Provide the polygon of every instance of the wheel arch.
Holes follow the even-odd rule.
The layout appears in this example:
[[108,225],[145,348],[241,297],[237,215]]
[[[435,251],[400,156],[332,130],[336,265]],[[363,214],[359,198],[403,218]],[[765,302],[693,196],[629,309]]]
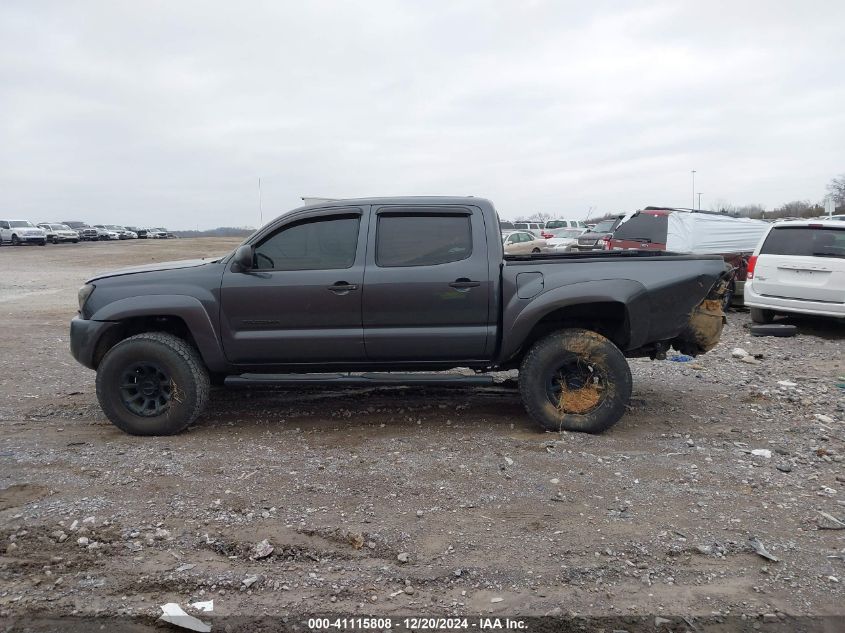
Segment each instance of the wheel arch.
[[648,337],[649,317],[649,304],[645,288],[637,282],[626,280],[609,280],[571,284],[543,293],[526,305],[508,324],[510,308],[506,309],[501,358],[506,359],[508,364],[517,363],[533,343],[551,332],[567,328],[581,328],[597,332],[607,338],[622,350],[635,348],[643,344]]
[[225,371],[226,362],[224,354],[216,334],[211,318],[199,300],[193,297],[178,295],[154,295],[125,298],[105,305],[92,315],[91,320],[114,322],[116,326],[108,329],[97,341],[93,355],[93,363],[95,369],[110,348],[126,338],[145,332],[167,332],[185,340],[198,350],[207,368],[212,371]]

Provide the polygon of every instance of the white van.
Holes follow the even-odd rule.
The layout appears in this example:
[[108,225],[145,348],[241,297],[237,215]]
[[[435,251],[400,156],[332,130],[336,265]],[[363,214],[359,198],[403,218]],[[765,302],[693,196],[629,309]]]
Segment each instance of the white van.
[[585,220],[561,219],[546,221],[544,228],[547,230],[565,228],[587,228]]
[[833,220],[798,220],[773,224],[749,260],[748,277],[745,287],[745,304],[750,307],[752,320],[757,323],[770,323],[776,314],[800,313],[845,318],[845,223]]

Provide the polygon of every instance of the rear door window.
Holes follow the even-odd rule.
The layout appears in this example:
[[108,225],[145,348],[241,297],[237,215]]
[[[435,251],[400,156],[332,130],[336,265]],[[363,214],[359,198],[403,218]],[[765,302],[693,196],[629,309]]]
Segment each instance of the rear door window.
[[771,255],[831,257],[845,258],[845,230],[832,227],[776,227],[771,230],[762,247],[760,253]]
[[645,213],[641,213],[634,216],[619,226],[615,231],[613,235],[613,240],[621,240],[658,243],[665,243],[667,238],[668,222],[668,215],[657,215]]
[[394,267],[427,266],[459,261],[469,258],[472,252],[472,240],[470,215],[444,214],[403,214],[378,215],[376,246],[376,264],[381,267]]

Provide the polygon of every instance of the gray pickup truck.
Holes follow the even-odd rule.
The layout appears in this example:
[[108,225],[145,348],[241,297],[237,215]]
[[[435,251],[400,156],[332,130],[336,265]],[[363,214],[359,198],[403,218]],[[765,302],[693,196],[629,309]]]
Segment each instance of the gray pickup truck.
[[[529,415],[545,429],[602,432],[623,416],[633,384],[626,357],[664,358],[670,346],[690,356],[706,352],[718,342],[724,319],[719,300],[729,271],[721,257],[628,251],[559,255],[504,256],[498,215],[490,201],[471,197],[406,197],[341,200],[298,208],[265,225],[231,253],[219,259],[165,263],[121,270],[91,278],[79,291],[79,315],[71,322],[70,347],[77,362],[97,371],[96,392],[106,416],[124,432],[141,435],[178,434],[199,416],[208,399],[211,385],[398,384],[429,385],[489,383],[488,371],[519,368],[519,392]],[[445,372],[456,367],[473,368],[475,376]]]

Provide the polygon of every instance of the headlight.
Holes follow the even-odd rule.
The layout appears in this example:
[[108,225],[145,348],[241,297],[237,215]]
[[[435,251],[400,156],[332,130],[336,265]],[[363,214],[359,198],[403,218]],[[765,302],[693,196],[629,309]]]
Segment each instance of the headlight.
[[86,284],[80,288],[78,292],[78,296],[79,310],[81,311],[84,307],[85,304],[95,288],[95,286],[91,284]]

